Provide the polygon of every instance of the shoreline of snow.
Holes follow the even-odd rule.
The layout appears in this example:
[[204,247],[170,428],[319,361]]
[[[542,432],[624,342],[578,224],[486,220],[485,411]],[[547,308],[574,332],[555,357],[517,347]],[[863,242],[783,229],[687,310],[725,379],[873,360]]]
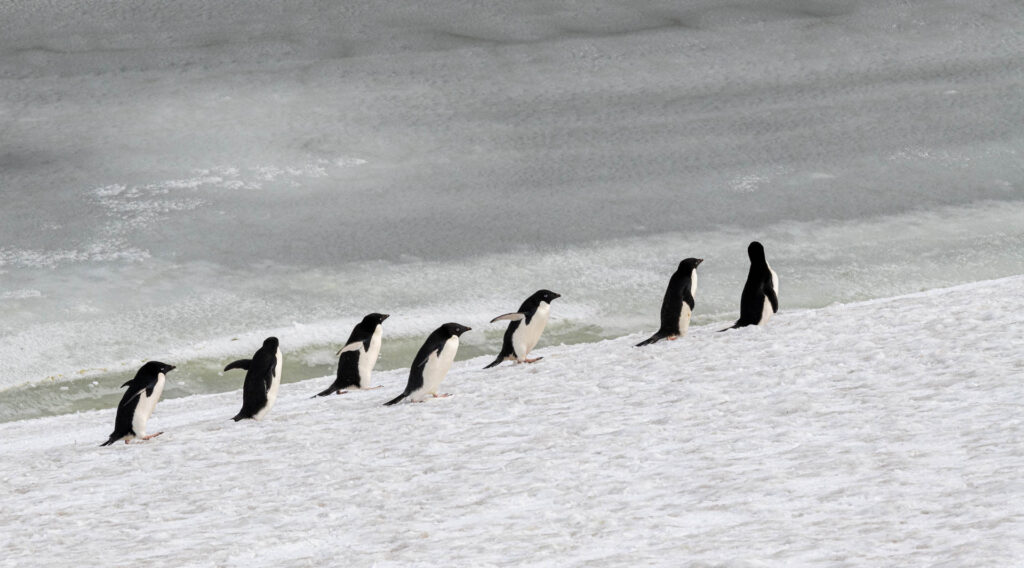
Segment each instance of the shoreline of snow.
[[486,356],[456,363],[442,387],[453,398],[387,408],[380,405],[404,387],[407,369],[374,373],[379,390],[309,401],[326,378],[283,385],[275,407],[263,422],[232,423],[240,392],[161,401],[149,430],[167,432],[148,443],[99,449],[113,425],[114,409],[0,424],[0,500],[8,539],[0,547],[3,562],[74,566],[84,557],[96,564],[158,563],[229,566],[348,564],[386,566],[432,562],[496,566],[532,564],[677,565],[681,562],[730,565],[1009,565],[1024,559],[1024,485],[1017,474],[1024,465],[1024,384],[1023,275],[813,310],[780,312],[767,326],[717,333],[724,323],[695,327],[681,340],[632,349],[643,333],[597,343],[542,347],[543,362],[485,370]]

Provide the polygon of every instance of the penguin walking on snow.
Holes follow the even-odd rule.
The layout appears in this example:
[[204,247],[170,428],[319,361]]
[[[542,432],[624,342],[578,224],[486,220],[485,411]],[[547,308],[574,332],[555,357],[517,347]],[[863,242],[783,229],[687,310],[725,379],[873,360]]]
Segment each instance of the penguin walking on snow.
[[448,394],[438,395],[437,389],[451,367],[459,346],[459,336],[472,328],[456,323],[446,323],[431,333],[416,355],[412,363],[407,385],[403,393],[384,405],[393,405],[407,397],[414,402],[423,402],[429,395],[436,398],[449,396]]
[[534,363],[542,358],[527,359],[528,353],[536,346],[549,318],[550,303],[561,295],[542,288],[536,292],[524,301],[517,312],[504,314],[493,319],[491,323],[503,320],[511,320],[504,335],[502,348],[496,359],[484,368],[491,368],[506,360],[513,360],[519,362]]
[[389,314],[372,313],[365,316],[360,323],[356,324],[345,345],[337,351],[339,359],[336,379],[328,388],[315,396],[323,397],[335,392],[341,394],[348,388],[365,390],[370,388],[370,377],[371,373],[380,353],[383,321],[388,318]]
[[243,406],[237,415],[232,418],[236,422],[243,419],[249,419],[260,420],[269,412],[276,400],[281,381],[283,358],[279,346],[279,340],[275,337],[268,337],[263,344],[255,353],[252,359],[244,359],[235,361],[229,364],[224,368],[224,372],[237,368],[247,370],[243,386]]
[[761,243],[754,241],[748,247],[748,254],[750,261],[750,267],[745,285],[741,296],[740,317],[730,329],[754,325],[764,325],[772,315],[778,311],[778,281],[777,274],[771,268],[766,260],[764,248]]
[[635,346],[640,347],[651,344],[666,338],[673,340],[686,334],[695,304],[695,295],[697,288],[697,266],[702,263],[704,259],[688,258],[680,262],[677,270],[671,277],[662,302],[660,329],[653,335]]
[[115,429],[106,442],[100,447],[110,445],[123,438],[126,444],[136,437],[146,441],[163,433],[162,431],[148,436],[145,431],[146,424],[163,392],[166,380],[166,374],[176,367],[157,361],[150,361],[143,365],[132,379],[121,385],[128,388],[118,406],[115,421]]

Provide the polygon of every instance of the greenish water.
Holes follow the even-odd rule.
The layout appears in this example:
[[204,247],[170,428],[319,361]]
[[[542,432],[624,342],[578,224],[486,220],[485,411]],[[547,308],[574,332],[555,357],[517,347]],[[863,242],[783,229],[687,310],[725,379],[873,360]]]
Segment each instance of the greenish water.
[[[123,393],[122,384],[133,377],[137,369],[93,374],[77,379],[57,379],[7,389],[0,396],[0,422],[6,422],[92,410],[116,408]],[[245,376],[243,371],[221,372],[229,360],[199,359],[185,361],[166,361],[177,366],[169,375],[162,399],[179,398],[194,395],[240,391]],[[317,345],[285,353],[282,382],[286,384],[324,376],[322,383],[310,387],[310,396],[329,386],[337,370],[336,363],[311,363],[332,357],[338,345]],[[385,336],[375,371],[384,371],[408,367],[423,341],[423,337],[390,337]],[[553,345],[591,342],[607,338],[597,326],[556,325],[550,326],[541,341],[540,348]],[[457,360],[464,360],[485,355],[497,355],[503,330],[487,330],[481,343],[461,342]],[[225,415],[230,416],[238,409],[225,407]]]

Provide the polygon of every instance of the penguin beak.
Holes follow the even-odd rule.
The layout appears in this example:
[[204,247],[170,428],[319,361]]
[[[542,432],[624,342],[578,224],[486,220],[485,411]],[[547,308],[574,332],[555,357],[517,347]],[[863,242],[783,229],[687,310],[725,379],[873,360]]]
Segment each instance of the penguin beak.
[[169,372],[177,368],[173,365],[167,365],[167,371],[165,372]]
[[705,260],[701,258],[699,259],[697,259],[695,267],[696,266],[698,266]]
[[553,293],[553,299],[556,299],[561,297],[561,294],[555,293]]
[[390,314],[382,314],[381,321],[383,321],[389,318],[390,316]]

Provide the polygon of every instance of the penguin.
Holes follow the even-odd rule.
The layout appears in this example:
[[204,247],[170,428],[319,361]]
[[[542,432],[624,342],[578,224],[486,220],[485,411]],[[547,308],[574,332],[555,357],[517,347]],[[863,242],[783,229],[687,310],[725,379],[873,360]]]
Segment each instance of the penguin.
[[750,261],[750,267],[745,285],[741,296],[740,317],[728,330],[752,325],[764,325],[772,315],[778,311],[778,280],[777,275],[767,262],[763,245],[755,240],[748,247],[748,254]]
[[232,418],[235,422],[245,419],[260,420],[269,412],[276,400],[281,381],[283,359],[277,337],[268,337],[263,344],[255,353],[252,359],[244,359],[235,361],[229,364],[224,368],[224,372],[237,368],[247,370],[243,386],[243,405],[238,414]]
[[484,369],[496,366],[505,360],[513,360],[519,362],[533,363],[543,358],[527,359],[528,353],[536,346],[549,318],[550,303],[561,295],[542,288],[536,292],[524,301],[517,312],[504,314],[491,320],[491,324],[501,320],[511,320],[503,338],[503,343],[500,353],[494,361]]
[[671,277],[662,302],[660,329],[653,335],[635,346],[640,347],[655,343],[666,338],[673,340],[686,334],[695,304],[695,297],[698,279],[696,269],[702,263],[704,259],[688,258],[679,263],[678,269]]
[[314,396],[313,398],[326,396],[335,392],[342,394],[346,388],[359,389],[369,389],[371,373],[379,355],[381,346],[382,324],[389,316],[389,314],[372,313],[365,316],[360,323],[356,324],[345,345],[337,351],[338,361],[337,377],[330,387]]
[[451,322],[442,325],[431,333],[416,355],[412,363],[407,385],[403,393],[386,403],[385,406],[393,405],[407,397],[414,402],[423,402],[429,395],[439,399],[450,395],[437,395],[437,389],[451,367],[459,346],[459,336],[472,328]]
[[146,424],[163,392],[167,375],[175,366],[156,361],[151,361],[146,363],[139,369],[134,378],[124,383],[122,387],[128,387],[118,406],[115,421],[115,428],[107,440],[101,447],[110,445],[122,438],[126,444],[136,437],[147,440],[162,434],[162,431],[148,436],[145,432]]

